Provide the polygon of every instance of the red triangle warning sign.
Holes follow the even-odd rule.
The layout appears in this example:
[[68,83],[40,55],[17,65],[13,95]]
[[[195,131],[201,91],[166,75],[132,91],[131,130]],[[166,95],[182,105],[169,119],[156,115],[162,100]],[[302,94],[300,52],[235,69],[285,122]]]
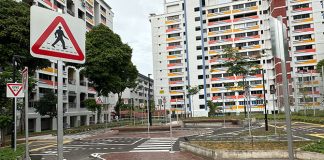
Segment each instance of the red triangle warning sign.
[[24,96],[22,90],[23,87],[21,83],[7,83],[7,97],[22,97]]
[[60,16],[57,16],[41,35],[33,45],[32,44],[31,51],[33,52],[34,56],[40,55],[40,57],[45,57],[51,59],[63,59],[63,61],[67,61],[71,60],[71,62],[84,62],[85,58],[85,56],[78,44],[64,18]]

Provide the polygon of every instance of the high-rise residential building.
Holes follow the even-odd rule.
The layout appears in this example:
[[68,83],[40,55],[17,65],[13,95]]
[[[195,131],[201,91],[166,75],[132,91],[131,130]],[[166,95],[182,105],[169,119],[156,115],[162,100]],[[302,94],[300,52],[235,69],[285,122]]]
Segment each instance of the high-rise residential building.
[[[261,112],[270,111],[281,109],[284,98],[289,98],[292,111],[308,108],[319,108],[323,99],[320,95],[320,91],[324,89],[321,82],[320,75],[316,70],[316,64],[324,58],[321,52],[323,45],[324,14],[323,1],[306,0],[205,0],[174,0],[165,2],[165,12],[159,15],[151,14],[150,19],[152,27],[153,57],[156,101],[165,97],[167,101],[166,106],[181,112],[190,111],[190,105],[195,116],[207,116],[208,111],[207,104],[208,99],[212,101],[226,112],[245,112],[249,95],[251,95],[252,112]],[[273,57],[270,31],[269,18],[282,16],[283,23],[287,25],[290,57],[286,62],[288,74],[282,75],[279,60]],[[256,73],[247,76],[246,80],[250,87],[250,91],[244,90],[241,86],[243,79],[242,75],[235,75],[227,73],[227,68],[223,65],[227,58],[222,50],[227,47],[237,48],[241,57],[248,57],[258,64],[261,69]],[[289,80],[289,97],[284,97],[282,93],[282,76],[287,76]],[[188,97],[187,86],[198,86],[201,90],[196,96]],[[277,88],[273,93],[272,88]]]
[[[265,108],[264,104],[266,101],[267,110],[271,111],[276,98],[270,95],[270,85],[274,85],[274,65],[272,53],[269,26],[269,1],[251,0],[180,0],[165,3],[165,13],[160,15],[151,15],[150,19],[152,26],[155,92],[156,100],[166,97],[167,101],[166,106],[181,112],[191,112],[188,106],[192,105],[192,111],[194,116],[208,116],[207,100],[211,100],[226,112],[238,113],[245,111],[247,103],[247,97],[251,98],[252,112],[264,112]],[[227,73],[227,68],[223,65],[227,58],[222,50],[227,47],[237,48],[242,57],[250,57],[250,59],[259,65],[260,70],[246,76]],[[200,89],[199,93],[190,97],[187,92],[187,86],[198,86]],[[252,96],[245,96],[242,85],[243,79],[249,84],[250,88],[248,93]],[[265,92],[263,88],[263,74],[264,76]],[[264,92],[266,100],[264,102]]]
[[[90,85],[92,85],[82,73],[82,69],[78,69],[72,66],[68,66],[64,65],[63,68],[64,72],[63,79],[63,94],[64,126],[67,127],[78,127],[77,126],[93,124],[97,122],[96,114],[86,109],[83,103],[84,99],[93,98],[97,97],[97,91]],[[111,30],[113,26],[113,19],[114,15],[109,5],[103,0],[60,0],[37,0],[37,5],[54,11],[65,13],[78,18],[85,20],[86,26],[88,31],[92,29],[96,25],[102,24],[108,26]],[[36,113],[33,107],[35,101],[37,101],[44,96],[44,93],[49,90],[54,90],[57,94],[57,64],[55,61],[51,61],[51,65],[49,67],[36,71],[35,78],[38,82],[32,93],[31,104],[29,110],[29,130],[38,132],[44,130],[56,130],[56,118],[43,117]],[[108,111],[105,110],[102,115],[101,120],[104,121],[108,121],[107,119]],[[108,97],[104,97],[104,102],[108,101]]]

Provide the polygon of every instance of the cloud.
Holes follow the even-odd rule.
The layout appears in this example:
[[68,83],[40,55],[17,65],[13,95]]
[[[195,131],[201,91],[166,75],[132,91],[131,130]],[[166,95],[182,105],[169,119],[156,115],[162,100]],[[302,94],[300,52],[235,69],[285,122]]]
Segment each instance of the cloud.
[[149,21],[149,14],[154,13],[158,14],[163,13],[163,0],[105,0],[111,6],[115,16],[113,21],[114,25],[113,31],[120,35],[124,43],[128,43],[133,49],[133,56],[132,61],[137,67],[140,73],[147,75],[149,73],[153,73],[152,47],[151,29],[151,25]]

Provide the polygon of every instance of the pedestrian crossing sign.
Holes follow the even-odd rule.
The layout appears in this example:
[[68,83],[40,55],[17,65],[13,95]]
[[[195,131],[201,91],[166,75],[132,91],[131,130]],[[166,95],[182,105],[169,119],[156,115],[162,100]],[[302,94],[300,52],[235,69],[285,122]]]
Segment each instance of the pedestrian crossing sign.
[[85,28],[84,23],[81,19],[66,15],[46,9],[35,6],[31,6],[31,28],[30,35],[31,39],[30,41],[31,53],[33,57],[42,58],[56,60],[61,60],[65,62],[80,63],[85,63]]

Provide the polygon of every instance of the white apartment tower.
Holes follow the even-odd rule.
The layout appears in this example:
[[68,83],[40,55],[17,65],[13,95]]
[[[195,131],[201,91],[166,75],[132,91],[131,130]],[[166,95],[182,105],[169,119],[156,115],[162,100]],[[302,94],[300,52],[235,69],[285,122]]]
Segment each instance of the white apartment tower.
[[[97,94],[96,90],[91,85],[86,77],[82,73],[82,68],[78,69],[72,66],[63,66],[64,73],[63,78],[63,92],[64,126],[67,127],[78,127],[77,126],[93,124],[97,122],[96,114],[86,109],[83,103],[84,100],[90,98],[95,98]],[[58,12],[64,12],[64,9],[70,15],[84,20],[88,31],[89,31],[96,25],[102,24],[108,26],[111,30],[113,26],[113,13],[110,6],[103,0],[37,0],[37,5]],[[36,71],[35,78],[38,82],[32,94],[31,104],[29,110],[29,130],[39,132],[43,130],[56,130],[56,118],[43,117],[38,114],[32,106],[34,102],[39,100],[47,90],[54,90],[57,94],[57,65],[55,61],[51,61],[51,65],[49,67]],[[101,120],[106,121],[108,120],[103,118],[109,113],[104,110]],[[103,98],[104,103],[108,103],[108,97]]]
[[[166,98],[166,107],[178,113],[192,112],[194,116],[208,116],[207,100],[211,100],[226,112],[237,113],[244,112],[247,101],[244,95],[244,91],[240,84],[243,82],[243,75],[227,74],[227,68],[222,65],[227,59],[222,50],[226,47],[234,47],[239,49],[239,54],[243,57],[254,57],[254,61],[259,64],[260,69],[257,73],[251,74],[245,77],[246,82],[250,85],[251,103],[253,112],[265,112],[265,104],[269,112],[273,110],[273,104],[277,98],[270,93],[270,85],[274,85],[274,69],[273,58],[271,50],[271,45],[269,25],[269,12],[270,2],[263,0],[179,0],[177,1],[165,2],[165,13],[160,15],[151,14],[150,19],[152,26],[153,59],[154,69],[154,87],[155,103],[160,99]],[[200,90],[198,94],[193,96],[187,96],[187,86],[199,86]],[[263,88],[263,74],[264,76],[265,92]],[[264,92],[266,100],[264,102]]]

